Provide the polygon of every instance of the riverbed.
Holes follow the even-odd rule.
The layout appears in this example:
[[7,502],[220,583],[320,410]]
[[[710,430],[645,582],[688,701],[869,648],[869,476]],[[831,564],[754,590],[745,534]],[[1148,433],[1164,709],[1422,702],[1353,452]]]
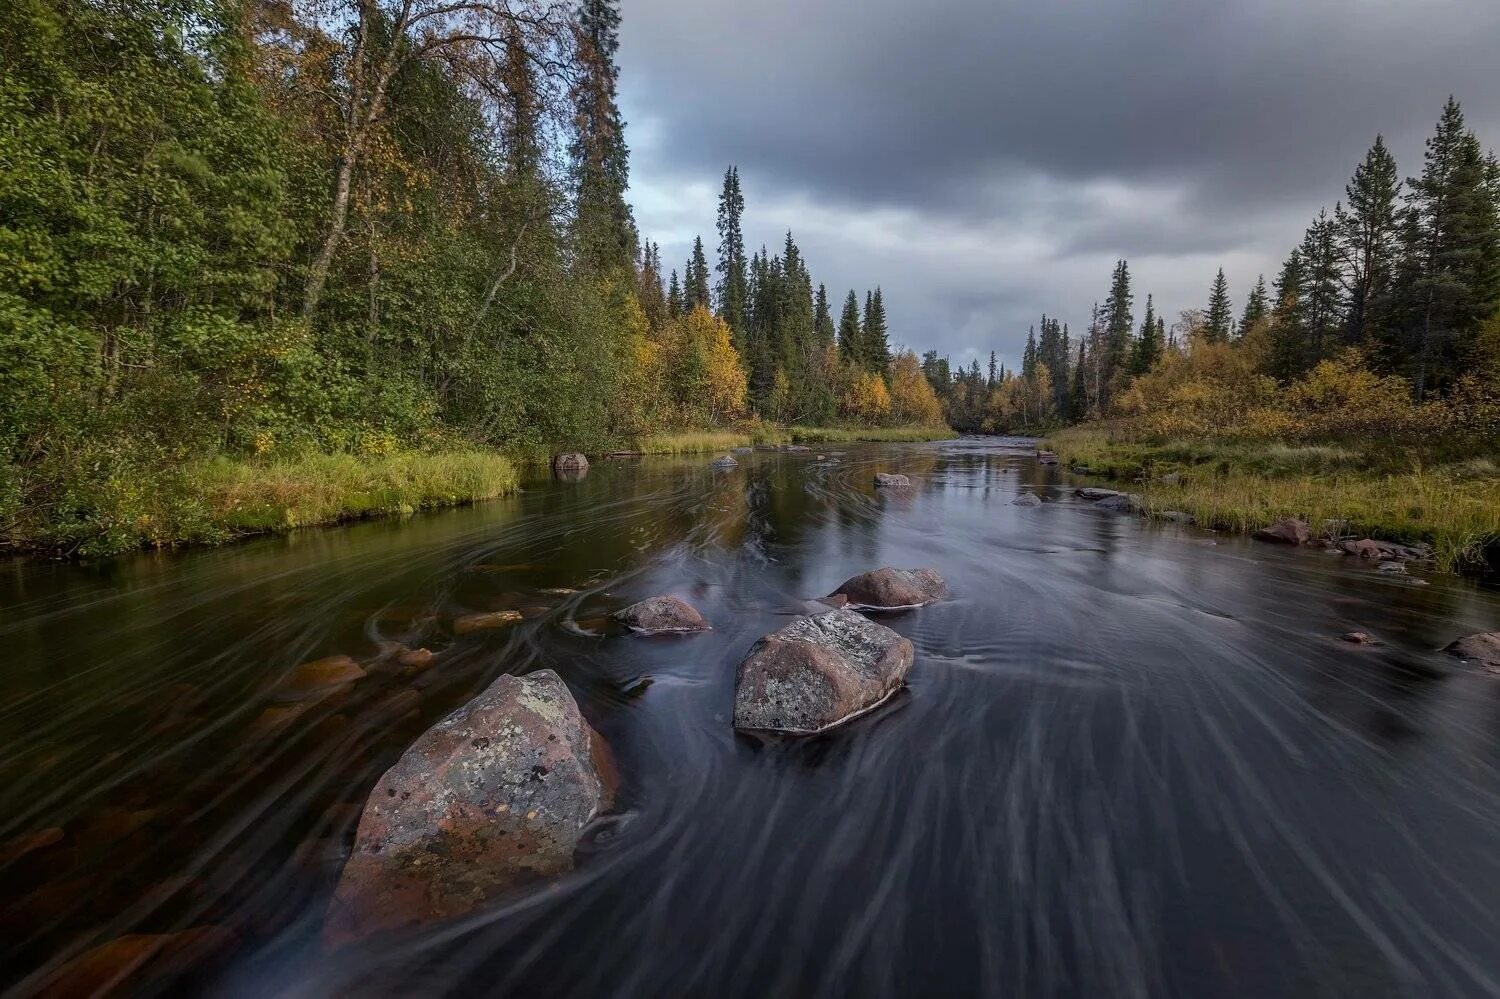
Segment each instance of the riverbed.
[[[1456,576],[1381,573],[1365,561],[1104,512],[1073,496],[1074,476],[1036,463],[1030,442],[991,439],[740,454],[737,469],[714,470],[706,457],[599,460],[581,481],[530,480],[516,496],[459,510],[294,534],[230,547],[78,565],[13,562],[0,566],[0,771],[0,985],[21,996],[148,933],[161,945],[120,979],[133,994],[645,996],[956,995],[1138,996],[1495,995],[1500,982],[1500,678],[1436,651],[1458,636],[1500,628],[1500,592]],[[328,953],[319,944],[321,921],[369,789],[416,736],[504,673],[554,667],[613,751],[622,783],[614,809],[591,827],[572,874],[452,924]],[[917,647],[907,690],[873,713],[816,739],[778,743],[735,735],[731,725],[735,665],[750,646],[854,574],[883,565],[938,567],[954,595],[940,604],[881,618]],[[652,639],[616,634],[605,615],[657,592],[684,596],[714,625],[707,635]],[[339,695],[288,711],[276,684],[300,662],[350,655],[370,674]],[[518,624],[455,636],[455,617],[506,608],[522,611]],[[433,665],[415,673],[393,662],[401,648],[434,651]],[[911,491],[876,491],[879,471],[908,474]],[[1012,505],[1022,491],[1046,497],[1041,507]],[[1341,642],[1349,631],[1366,631],[1378,645]]]

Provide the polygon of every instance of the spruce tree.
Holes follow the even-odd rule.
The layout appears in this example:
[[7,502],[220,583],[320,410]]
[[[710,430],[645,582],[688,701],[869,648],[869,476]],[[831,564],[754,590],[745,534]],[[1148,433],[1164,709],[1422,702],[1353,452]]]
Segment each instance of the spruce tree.
[[1386,339],[1378,310],[1387,304],[1399,242],[1398,202],[1401,186],[1395,159],[1386,148],[1382,137],[1378,136],[1346,187],[1347,211],[1342,205],[1336,208],[1334,222],[1348,304],[1344,326],[1343,342],[1353,344]]
[[1283,382],[1289,381],[1304,371],[1305,341],[1304,263],[1300,249],[1293,249],[1285,262],[1275,283],[1275,304],[1272,311],[1271,348],[1266,359],[1267,373]]
[[1128,360],[1133,321],[1132,305],[1133,301],[1127,260],[1121,259],[1117,263],[1112,276],[1111,289],[1102,310],[1104,352],[1099,389],[1101,405],[1107,396],[1109,384],[1117,373],[1123,371]]
[[1241,338],[1251,331],[1265,316],[1268,310],[1267,291],[1264,275],[1259,275],[1256,284],[1252,289],[1246,301],[1245,308],[1240,321],[1239,334]]
[[1080,340],[1078,347],[1077,359],[1073,369],[1072,384],[1067,408],[1069,418],[1076,421],[1086,419],[1088,412],[1088,402],[1086,341]]
[[997,359],[995,351],[990,351],[986,385],[988,389],[993,389],[997,383]]
[[617,100],[618,0],[583,0],[573,31],[581,70],[572,89],[576,135],[571,148],[576,195],[576,239],[579,257],[595,270],[608,271],[628,266],[635,257],[637,235],[631,209],[624,197],[628,186],[628,150]]
[[877,286],[873,293],[867,292],[865,312],[862,327],[862,356],[865,367],[871,372],[883,375],[887,373],[890,361],[890,354],[886,316],[881,289]]
[[701,237],[695,237],[692,254],[687,265],[684,288],[685,310],[689,312],[698,307],[708,308],[710,304],[708,267]]
[[841,315],[838,330],[838,341],[841,358],[847,363],[864,367],[859,304],[856,292],[851,289],[846,298]]
[[1159,319],[1154,311],[1154,299],[1149,293],[1144,320],[1133,346],[1129,367],[1129,372],[1133,378],[1142,375],[1150,371],[1160,356],[1162,349],[1162,342],[1158,339]]
[[1035,325],[1028,329],[1028,338],[1024,349],[1021,375],[1023,379],[1030,379],[1035,372],[1038,355],[1038,345]]
[[1337,343],[1344,314],[1343,292],[1335,220],[1322,210],[1307,231],[1301,249],[1303,270],[1301,278],[1303,360],[1301,366],[1304,370],[1331,355]]
[[816,343],[820,347],[835,345],[837,338],[836,331],[831,314],[830,305],[825,284],[819,283],[815,298],[814,319],[814,327]]
[[741,350],[740,337],[745,325],[746,298],[748,281],[743,232],[744,201],[736,165],[726,170],[719,202],[717,226],[719,238],[717,272],[719,277],[716,289],[719,315],[731,329],[736,347]]
[[675,320],[681,316],[684,312],[682,291],[677,270],[675,268],[671,271],[667,295],[667,307],[668,317]]
[[1208,308],[1206,312],[1203,335],[1206,342],[1213,343],[1227,342],[1231,336],[1233,322],[1230,301],[1224,271],[1220,267],[1212,285]]
[[1407,194],[1402,213],[1402,260],[1394,296],[1418,399],[1447,385],[1472,346],[1479,322],[1495,309],[1500,266],[1493,171],[1475,136],[1467,130],[1460,105],[1450,96],[1433,136],[1427,142],[1422,177],[1407,180]]

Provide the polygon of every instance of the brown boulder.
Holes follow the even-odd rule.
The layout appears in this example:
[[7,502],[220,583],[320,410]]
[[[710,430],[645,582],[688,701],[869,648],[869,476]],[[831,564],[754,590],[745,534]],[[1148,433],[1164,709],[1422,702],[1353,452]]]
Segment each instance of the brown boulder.
[[546,668],[521,677],[503,675],[474,700],[423,734],[378,782],[364,807],[354,848],[329,907],[323,940],[338,945],[375,933],[460,917],[509,891],[555,877],[573,868],[573,853],[585,826],[611,802],[613,780],[606,746],[583,719],[572,696],[555,672]]
[[1373,638],[1367,633],[1360,631],[1356,631],[1343,634],[1341,640],[1352,644],[1363,645],[1370,645],[1377,644]]
[[1055,452],[1046,451],[1038,451],[1036,456],[1039,464],[1044,465],[1056,465],[1060,462]]
[[1256,530],[1253,535],[1255,539],[1268,542],[1297,545],[1306,544],[1310,537],[1308,525],[1303,520],[1288,518],[1270,526]]
[[905,569],[883,567],[876,570],[858,575],[845,581],[830,596],[844,596],[852,607],[886,609],[914,607],[931,603],[950,595],[942,576],[933,568]]
[[758,641],[737,669],[734,720],[736,729],[810,735],[835,726],[877,706],[902,686],[913,661],[913,644],[889,629],[845,608],[801,618]]
[[897,473],[885,473],[877,472],[874,476],[874,485],[878,488],[907,488],[911,487],[911,481],[906,475]]
[[1465,659],[1477,661],[1487,669],[1500,671],[1500,631],[1486,633],[1480,633],[1464,637],[1453,642],[1444,649],[1448,653]]
[[675,596],[663,595],[648,598],[615,612],[613,617],[635,631],[647,634],[676,633],[693,633],[711,630],[711,626],[695,608]]
[[1385,553],[1381,545],[1371,539],[1365,539],[1340,542],[1339,547],[1344,553],[1364,558],[1375,559],[1385,558]]

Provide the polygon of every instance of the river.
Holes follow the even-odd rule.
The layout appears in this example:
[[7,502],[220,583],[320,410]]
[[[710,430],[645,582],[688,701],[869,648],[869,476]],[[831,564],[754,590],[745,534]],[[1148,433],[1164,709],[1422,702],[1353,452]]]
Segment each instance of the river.
[[[959,995],[1136,996],[1491,995],[1500,993],[1500,678],[1434,651],[1460,635],[1500,628],[1500,593],[1459,577],[1384,575],[1365,562],[1098,511],[1071,497],[1072,475],[1037,465],[1025,441],[970,440],[741,456],[741,468],[716,473],[705,458],[602,460],[579,482],[531,481],[518,496],[469,508],[260,540],[222,549],[126,558],[85,566],[15,562],[0,566],[0,740],[0,987],[28,995],[71,959],[109,941],[216,926],[204,945],[172,951],[128,979],[133,994],[644,996]],[[319,948],[318,929],[366,793],[408,744],[496,675],[553,666],[614,750],[623,782],[615,810],[592,828],[573,875],[462,922],[332,954]],[[871,715],[809,742],[761,743],[731,731],[734,667],[751,643],[853,574],[883,565],[938,567],[954,594],[947,602],[883,619],[917,646],[908,690]],[[268,690],[296,664],[337,653],[361,660],[371,676],[282,726],[267,725]],[[605,633],[603,614],[661,591],[686,596],[715,626],[709,635],[661,641]],[[433,648],[438,665],[411,679],[381,664],[387,642]],[[520,625],[454,638],[455,614],[527,607]],[[908,495],[876,493],[874,471],[905,471],[917,485]],[[1055,501],[1027,509],[1010,503],[1024,489]],[[1360,648],[1338,637],[1365,630],[1383,644]]]

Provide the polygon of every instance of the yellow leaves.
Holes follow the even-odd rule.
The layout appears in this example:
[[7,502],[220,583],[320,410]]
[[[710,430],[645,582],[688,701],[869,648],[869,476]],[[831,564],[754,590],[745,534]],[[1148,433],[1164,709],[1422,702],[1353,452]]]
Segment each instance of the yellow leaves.
[[742,417],[746,412],[747,380],[738,352],[734,349],[729,326],[700,306],[666,325],[658,349],[666,382],[685,425],[726,423]]
[[861,370],[853,373],[846,386],[844,395],[840,401],[840,407],[845,415],[854,419],[872,423],[882,422],[891,416],[892,408],[892,399],[883,378],[872,372]]
[[927,425],[940,424],[943,419],[941,406],[921,368],[915,353],[906,350],[896,356],[892,363],[890,393],[890,408],[893,418],[900,422]]

